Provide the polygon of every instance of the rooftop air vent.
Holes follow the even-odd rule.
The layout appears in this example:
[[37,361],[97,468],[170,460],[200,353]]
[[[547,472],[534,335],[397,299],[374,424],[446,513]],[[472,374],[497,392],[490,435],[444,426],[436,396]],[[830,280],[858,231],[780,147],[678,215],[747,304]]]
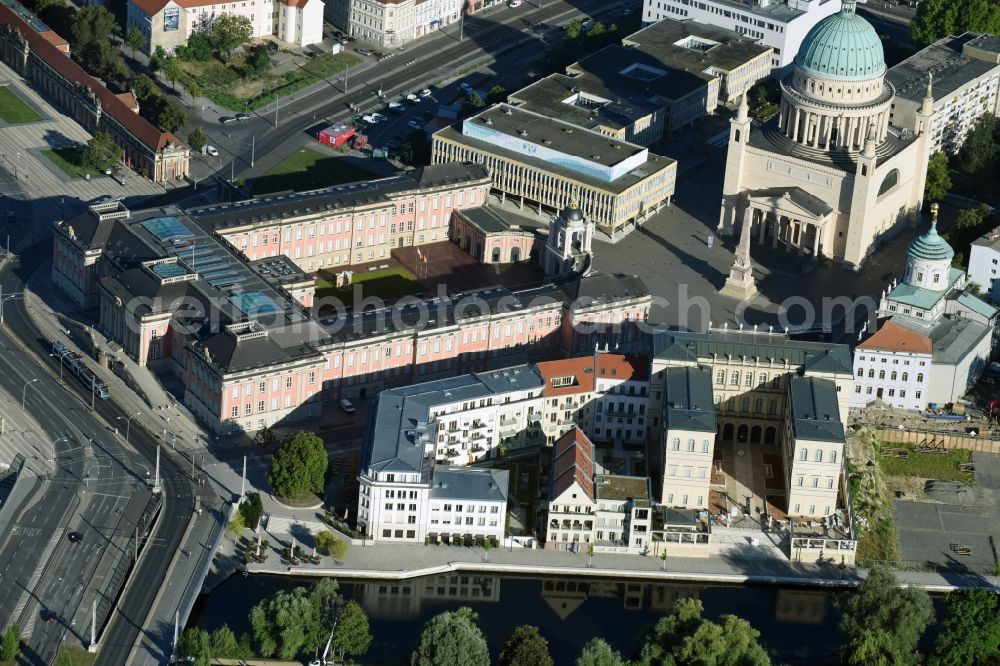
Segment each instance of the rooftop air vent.
[[523,137],[526,137],[528,134],[527,130],[522,128],[518,130],[518,134]]
[[591,157],[591,159],[595,160],[599,160],[601,156],[598,154],[592,154]]
[[512,115],[513,113],[512,109],[509,107],[505,107],[504,109],[504,113],[507,115]]
[[543,138],[542,142],[547,145],[551,145],[552,143],[551,139],[547,138]]
[[484,122],[485,122],[485,124],[489,126],[493,125],[493,122],[491,118],[489,117],[487,117]]
[[568,134],[569,134],[573,132],[573,128],[571,127],[564,127],[562,131]]

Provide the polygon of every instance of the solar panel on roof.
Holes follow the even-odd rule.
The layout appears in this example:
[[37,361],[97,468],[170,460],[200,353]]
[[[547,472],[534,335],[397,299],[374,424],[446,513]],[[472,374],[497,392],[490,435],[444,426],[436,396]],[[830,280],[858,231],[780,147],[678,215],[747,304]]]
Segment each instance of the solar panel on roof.
[[144,228],[160,240],[165,241],[180,238],[192,238],[194,234],[189,230],[175,217],[159,217],[146,220],[141,223]]

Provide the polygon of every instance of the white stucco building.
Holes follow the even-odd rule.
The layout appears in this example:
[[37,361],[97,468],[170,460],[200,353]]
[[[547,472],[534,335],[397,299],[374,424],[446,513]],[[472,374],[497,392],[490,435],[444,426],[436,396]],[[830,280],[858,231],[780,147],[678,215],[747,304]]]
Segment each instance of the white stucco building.
[[186,43],[192,34],[204,28],[220,15],[229,14],[247,17],[253,29],[252,38],[273,37],[293,45],[302,47],[321,42],[323,37],[324,0],[249,0],[237,3],[215,2],[211,0],[127,0],[127,29],[136,28],[147,39],[146,54],[152,53],[158,46],[169,52]]
[[928,75],[933,76],[933,116],[931,122],[931,152],[942,150],[953,155],[959,150],[968,132],[979,117],[987,113],[997,115],[1000,102],[1000,36],[965,33],[940,39],[891,68],[886,76],[897,91],[890,110],[890,121],[897,126],[914,129],[925,92]]
[[705,367],[668,367],[663,371],[664,409],[663,416],[665,441],[662,502],[666,507],[705,509],[708,505],[715,440],[717,428],[710,370]]
[[997,228],[973,242],[970,249],[968,272],[968,282],[977,284],[983,294],[987,295],[995,303],[1000,303],[1000,228]]
[[936,232],[936,203],[933,220],[929,230],[911,243],[907,252],[906,264],[899,282],[894,281],[882,295],[879,306],[879,316],[883,318],[876,331],[857,346],[854,359],[855,384],[850,403],[855,408],[867,406],[876,400],[903,409],[924,410],[931,402],[942,406],[960,399],[988,365],[993,349],[998,309],[966,291],[966,274],[960,269],[951,266],[955,250]]
[[827,379],[794,375],[789,379],[789,417],[786,421],[784,443],[786,458],[792,462],[786,469],[787,478],[789,515],[796,516],[829,517],[837,508],[838,494],[842,479],[844,466],[845,427],[840,418],[839,399],[835,382]]
[[462,0],[345,0],[348,4],[348,25],[342,26],[352,37],[377,45],[387,47],[397,47],[459,21]]
[[744,2],[737,0],[644,0],[642,18],[645,25],[665,18],[680,20],[690,19],[703,23],[728,29],[757,40],[762,44],[773,48],[772,68],[784,69],[790,67],[806,35],[818,22],[840,10],[841,4],[839,0],[751,0]]
[[745,101],[732,121],[719,226],[721,234],[731,234],[741,224],[750,224],[756,241],[814,257],[825,256],[855,271],[884,240],[918,219],[930,150],[931,87],[928,82],[915,129],[894,127],[889,114],[896,91],[887,79],[881,40],[869,23],[855,13],[855,1],[845,0],[840,11],[819,21],[803,40],[791,74],[781,81],[782,102],[778,116],[759,127],[752,127]]

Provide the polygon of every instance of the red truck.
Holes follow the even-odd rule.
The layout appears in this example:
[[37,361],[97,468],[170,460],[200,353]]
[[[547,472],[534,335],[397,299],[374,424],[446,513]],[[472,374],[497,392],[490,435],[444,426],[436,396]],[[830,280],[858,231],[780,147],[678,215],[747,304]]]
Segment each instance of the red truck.
[[320,131],[318,138],[319,142],[334,147],[338,147],[345,144],[356,135],[356,130],[352,127],[342,124],[329,127]]

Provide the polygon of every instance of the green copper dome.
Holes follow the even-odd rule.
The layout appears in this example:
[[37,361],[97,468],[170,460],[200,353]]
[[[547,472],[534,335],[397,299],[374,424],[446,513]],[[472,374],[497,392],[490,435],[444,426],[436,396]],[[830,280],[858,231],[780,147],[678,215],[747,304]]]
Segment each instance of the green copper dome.
[[821,78],[846,81],[871,79],[885,72],[884,52],[880,39],[872,25],[856,14],[854,0],[844,0],[841,11],[823,19],[812,28],[803,40],[794,63],[809,74]]
[[918,260],[941,261],[950,263],[954,255],[954,250],[946,240],[937,233],[936,218],[932,223],[930,230],[911,242],[907,251],[908,256],[912,259]]

